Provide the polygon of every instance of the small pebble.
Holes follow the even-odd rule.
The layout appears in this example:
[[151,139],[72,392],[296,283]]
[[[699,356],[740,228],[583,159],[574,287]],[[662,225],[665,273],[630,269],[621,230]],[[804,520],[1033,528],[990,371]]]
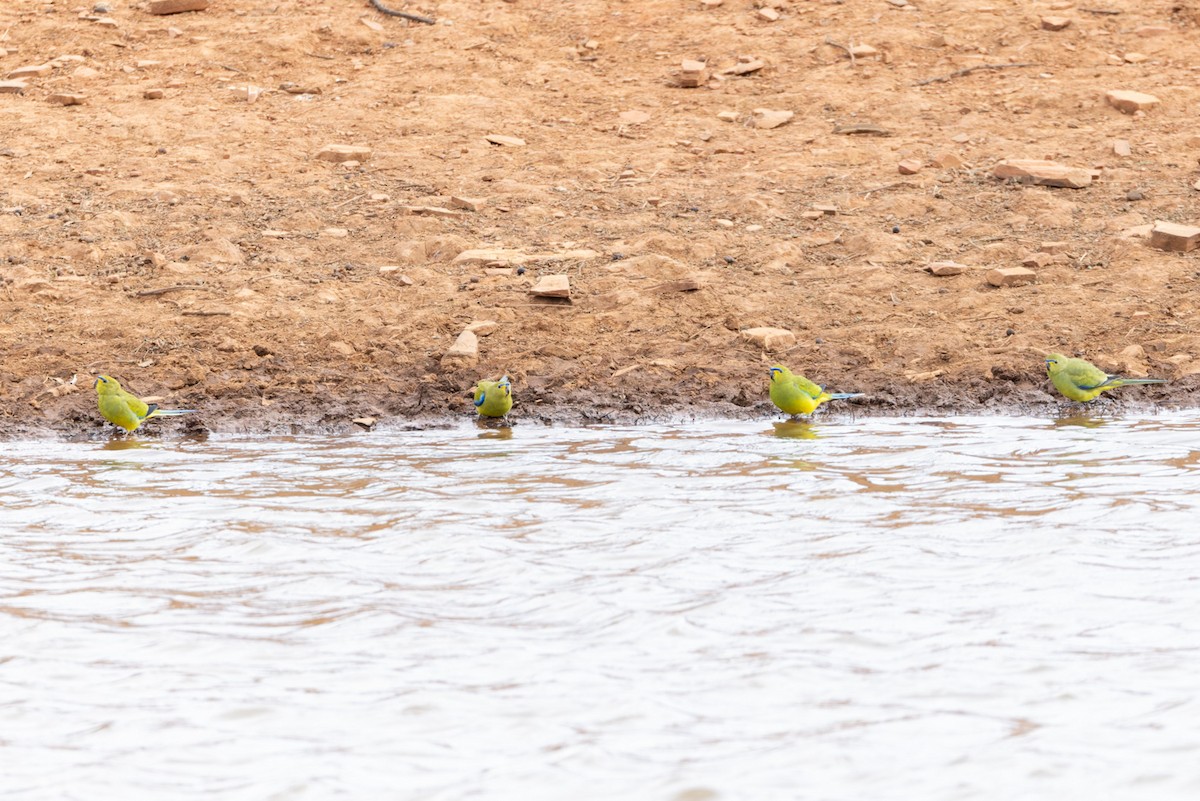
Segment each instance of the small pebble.
[[1006,328],[1005,336],[1012,336],[1016,333],[1014,329],[1010,328],[1008,328],[1007,330]]
[[1127,201],[1139,201],[1144,199],[1145,195],[1141,190],[1134,189],[1129,191],[1126,196]]
[[93,6],[93,12],[99,14],[106,14],[111,11],[111,7],[106,3],[98,3]]
[[693,207],[688,207],[688,211],[693,212],[699,212],[699,208],[697,207],[691,206]]
[[893,234],[897,234],[900,233],[900,227],[898,226],[893,226],[892,231]]
[[625,258],[624,254],[620,252],[613,252],[611,256],[612,261],[617,261],[621,260]]
[[523,266],[518,266],[516,270],[516,273],[518,276],[523,275],[526,273],[526,268]]
[[735,260],[733,259],[735,258],[728,256],[724,256],[724,261],[728,264],[733,264]]

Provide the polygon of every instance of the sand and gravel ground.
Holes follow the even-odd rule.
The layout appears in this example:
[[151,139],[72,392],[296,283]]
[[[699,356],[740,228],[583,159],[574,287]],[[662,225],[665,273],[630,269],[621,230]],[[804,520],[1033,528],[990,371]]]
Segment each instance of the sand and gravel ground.
[[[102,431],[91,383],[99,371],[119,376],[131,390],[202,411],[161,431],[351,430],[358,416],[397,426],[472,414],[465,394],[479,377],[511,375],[523,420],[656,420],[698,415],[770,415],[765,368],[778,360],[835,389],[868,392],[857,413],[1053,410],[1041,358],[1048,350],[1085,355],[1108,370],[1171,378],[1167,386],[1128,389],[1107,408],[1193,407],[1200,366],[1198,254],[1151,250],[1143,226],[1158,220],[1200,223],[1197,125],[1200,2],[968,2],[961,0],[774,2],[779,19],[767,22],[748,0],[706,5],[697,0],[419,0],[403,8],[438,18],[433,27],[383,16],[358,0],[272,3],[216,0],[202,12],[155,17],[144,3],[110,0],[104,15],[85,2],[13,0],[0,7],[0,78],[24,66],[50,65],[19,94],[0,94],[0,352],[8,379],[0,384],[0,434]],[[1001,158],[1046,158],[1096,172],[1091,187],[1073,190],[1003,183],[990,172]],[[995,289],[984,280],[989,268],[1020,265],[1046,242],[1066,243],[1036,265],[1036,283]],[[491,320],[476,360],[442,358],[466,325]],[[1104,102],[1110,89],[1146,91],[1162,101],[1143,114],[1124,114]],[[541,276],[569,275],[571,303],[540,302],[528,292]],[[791,330],[796,342],[770,354],[743,333],[759,326]],[[683,59],[706,60],[712,77],[698,89],[677,85]],[[329,143],[369,148],[361,163],[317,159]],[[520,276],[512,257],[489,264],[459,256],[481,248],[525,254]],[[756,128],[754,109],[795,112],[786,125]],[[948,259],[971,269],[937,278],[924,267]],[[1065,30],[1042,30],[1044,15],[1068,17]],[[451,196],[479,200],[477,211],[452,207]],[[82,95],[79,106],[48,101],[54,94]],[[486,135],[518,137],[525,145],[491,144]],[[739,57],[763,68],[737,75]],[[1006,65],[930,81],[978,65]],[[891,135],[837,132],[874,126]],[[902,176],[903,159],[921,168]]]

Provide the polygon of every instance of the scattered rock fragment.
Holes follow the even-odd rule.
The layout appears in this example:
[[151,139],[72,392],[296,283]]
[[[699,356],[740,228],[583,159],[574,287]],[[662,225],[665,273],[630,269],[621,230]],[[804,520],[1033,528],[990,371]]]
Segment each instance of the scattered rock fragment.
[[766,66],[765,61],[749,56],[740,56],[738,62],[734,65],[721,71],[723,74],[742,75],[752,73],[762,69]]
[[161,99],[165,97],[165,91],[160,88],[150,88],[143,91],[143,99]]
[[737,112],[733,111],[720,111],[717,116],[721,121],[728,122],[736,122],[738,118]]
[[596,251],[587,249],[575,249],[563,251],[528,254],[520,250],[508,249],[472,249],[462,251],[452,260],[452,264],[474,264],[504,266],[512,266],[535,262],[574,261],[582,261],[595,258],[600,254]]
[[374,427],[377,421],[374,417],[367,416],[365,417],[354,418],[351,422],[356,425],[368,430]]
[[499,146],[518,147],[526,146],[526,141],[518,137],[498,134],[490,134],[483,138],[488,142]]
[[66,106],[77,105],[82,105],[85,99],[85,95],[70,93],[54,93],[46,97],[46,102],[54,103]]
[[1150,94],[1129,90],[1110,90],[1105,94],[1106,102],[1123,113],[1130,114],[1152,108],[1162,102],[1156,97]]
[[668,282],[660,284],[654,287],[653,291],[661,293],[672,293],[676,292],[687,293],[699,291],[702,287],[702,283],[697,279],[691,278],[681,280]]
[[51,73],[54,68],[49,64],[42,64],[40,65],[29,65],[16,68],[7,73],[6,78],[11,80],[25,78],[42,77]]
[[493,320],[472,321],[465,329],[479,336],[489,336],[494,332],[497,326],[497,322]]
[[477,362],[479,353],[478,348],[478,339],[475,333],[469,330],[463,330],[443,356],[443,360],[457,360],[465,362],[470,366]]
[[794,116],[794,112],[789,110],[775,110],[763,108],[753,109],[755,127],[761,129],[772,129],[785,124],[791,120]]
[[943,277],[947,277],[964,273],[969,269],[967,266],[951,261],[932,262],[924,268],[934,276]]
[[320,149],[315,157],[319,160],[337,163],[349,161],[356,161],[361,162],[367,160],[370,156],[372,151],[369,147],[340,144],[329,144]]
[[1128,140],[1120,139],[1115,139],[1112,144],[1112,150],[1115,155],[1122,157],[1127,157],[1131,156],[1131,145]]
[[153,15],[166,15],[194,11],[201,11],[207,9],[209,5],[209,0],[152,0],[147,10]]
[[330,343],[329,348],[336,353],[346,357],[353,356],[356,352],[355,348],[349,343],[342,341],[335,341]]
[[780,17],[779,12],[772,8],[768,7],[765,7],[757,9],[756,14],[759,18],[765,21],[770,22],[778,21]]
[[919,172],[923,168],[923,163],[917,159],[903,159],[898,164],[898,170],[901,175],[913,175]]
[[28,85],[24,80],[5,80],[0,82],[0,94],[23,94]]
[[555,298],[570,298],[569,276],[564,274],[542,276],[537,283],[529,292],[536,297]]
[[1043,16],[1040,22],[1042,30],[1053,31],[1060,31],[1070,26],[1072,22],[1070,18],[1059,16]]
[[796,341],[794,333],[787,329],[768,327],[757,327],[744,330],[741,333],[744,338],[758,345],[768,351],[776,351],[785,349],[795,345]]
[[1122,58],[1125,63],[1134,64],[1142,63],[1149,60],[1149,56],[1145,54],[1136,52],[1127,52],[1123,54]]
[[679,75],[679,85],[686,88],[695,88],[704,85],[708,79],[708,72],[706,63],[701,61],[686,59],[681,62],[681,69]]
[[1046,241],[1039,244],[1039,251],[1052,254],[1064,254],[1068,252],[1070,244],[1064,241]]
[[1182,225],[1164,221],[1156,221],[1150,233],[1150,245],[1157,249],[1176,252],[1188,252],[1200,245],[1200,227]]
[[957,155],[953,153],[946,152],[935,154],[931,159],[931,163],[940,168],[947,169],[957,169],[964,166],[964,161]]
[[429,206],[403,206],[402,209],[408,213],[413,215],[434,216],[450,218],[456,218],[464,216],[462,211],[443,207]]
[[1092,183],[1092,175],[1088,170],[1070,167],[1053,161],[1029,159],[1005,159],[998,163],[993,170],[994,176],[1001,179],[1017,179],[1024,183],[1046,186],[1069,188],[1084,188]]
[[482,199],[453,195],[449,197],[450,206],[455,209],[460,209],[473,212],[477,212],[486,205],[486,201]]
[[879,51],[873,46],[865,44],[857,44],[850,47],[848,52],[857,59],[873,58],[877,56]]
[[995,287],[1004,287],[1025,285],[1036,281],[1036,271],[1023,267],[1003,267],[990,270],[987,274],[986,279],[989,284]]

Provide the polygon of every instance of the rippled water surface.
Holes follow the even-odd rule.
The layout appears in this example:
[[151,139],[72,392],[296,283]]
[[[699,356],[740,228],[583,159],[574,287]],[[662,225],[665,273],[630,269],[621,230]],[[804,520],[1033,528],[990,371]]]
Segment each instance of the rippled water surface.
[[321,438],[6,444],[0,471],[0,799],[60,799],[437,799],[666,799],[880,799],[1200,799],[1200,416],[1141,419],[912,419],[561,429],[522,425],[507,433],[473,428]]

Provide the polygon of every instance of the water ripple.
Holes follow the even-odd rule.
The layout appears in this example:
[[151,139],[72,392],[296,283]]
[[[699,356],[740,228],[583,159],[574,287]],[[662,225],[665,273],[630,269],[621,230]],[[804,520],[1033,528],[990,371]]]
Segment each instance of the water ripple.
[[1200,742],[1194,663],[1200,652],[1200,420],[1193,415],[1140,420],[985,418],[564,429],[518,426],[510,439],[479,437],[475,429],[319,438],[112,443],[10,443],[0,474],[0,793],[7,799],[464,799],[864,799],[1124,798],[1191,799],[1200,795]]

